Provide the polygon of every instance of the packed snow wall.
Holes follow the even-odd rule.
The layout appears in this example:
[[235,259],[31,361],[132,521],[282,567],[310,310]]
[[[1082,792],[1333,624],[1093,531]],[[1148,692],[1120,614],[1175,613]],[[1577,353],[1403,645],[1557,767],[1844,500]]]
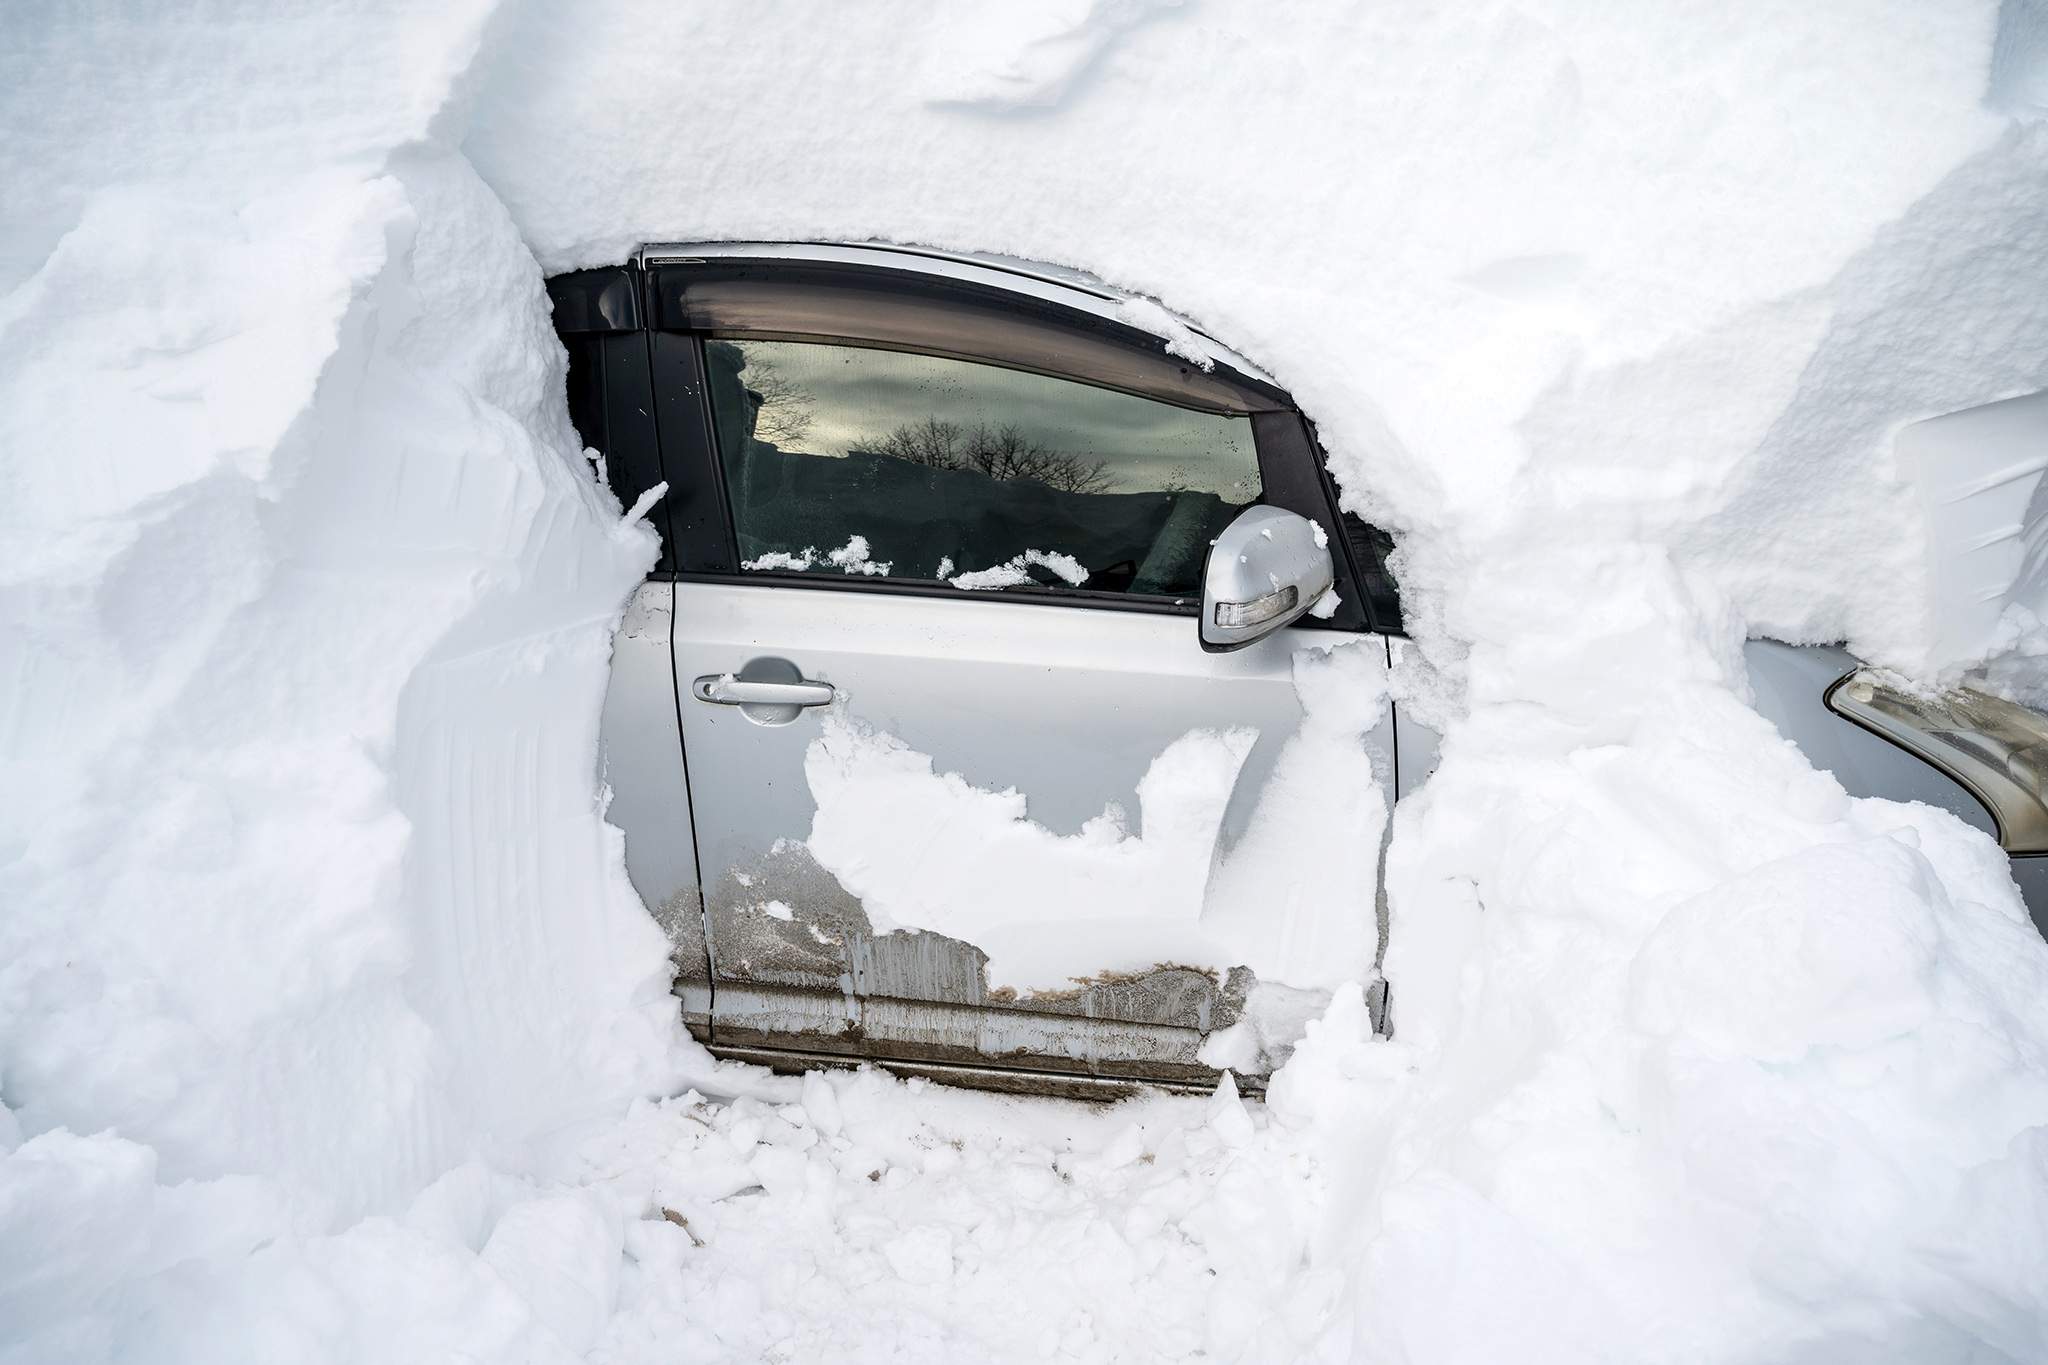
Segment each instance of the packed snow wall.
[[[517,1337],[526,1313],[445,1238],[398,1230],[309,1241],[410,1206],[423,1187],[466,1161],[524,1172],[583,1125],[664,1084],[675,1031],[664,940],[635,899],[600,807],[595,736],[612,627],[655,547],[592,476],[562,408],[563,369],[538,271],[502,206],[433,130],[488,11],[216,5],[75,19],[56,7],[15,15],[0,71],[0,168],[11,206],[0,246],[0,1070],[0,1357],[47,1360],[108,1354],[400,1358],[411,1318],[430,1313],[453,1341]],[[240,1299],[226,1346],[179,1300]],[[441,1202],[472,1207],[480,1247],[495,1196],[455,1193]]]

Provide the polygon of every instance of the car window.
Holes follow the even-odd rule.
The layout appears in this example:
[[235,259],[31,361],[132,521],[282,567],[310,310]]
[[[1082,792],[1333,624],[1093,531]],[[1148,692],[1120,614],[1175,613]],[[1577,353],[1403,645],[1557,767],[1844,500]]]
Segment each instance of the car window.
[[871,576],[951,585],[965,591],[1034,586],[1166,596],[1197,596],[1209,541],[1261,492],[1250,419],[1198,411],[1099,387],[992,365],[901,351],[808,342],[724,339],[707,343],[708,383],[742,566],[752,572]]

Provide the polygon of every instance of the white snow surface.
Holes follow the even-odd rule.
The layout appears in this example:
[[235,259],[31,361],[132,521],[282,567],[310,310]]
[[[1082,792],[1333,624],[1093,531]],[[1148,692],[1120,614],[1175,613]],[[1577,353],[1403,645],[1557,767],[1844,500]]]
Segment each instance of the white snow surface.
[[[1991,843],[1940,812],[1846,797],[1743,704],[1742,636],[1836,639],[1911,671],[1935,664],[1924,523],[1891,465],[1901,425],[2048,388],[2042,31],[2032,5],[1888,0],[1317,6],[1058,0],[1042,5],[709,6],[156,6],[23,12],[0,53],[0,337],[0,1249],[0,1361],[1007,1359],[2027,1361],[2048,1357],[2048,958]],[[1416,641],[1385,685],[1446,734],[1440,770],[1393,815],[1386,876],[1397,1040],[1372,1038],[1357,985],[1340,983],[1262,1105],[1161,1099],[1084,1112],[850,1076],[787,1081],[708,1063],[677,1035],[661,936],[635,903],[601,810],[596,730],[608,630],[654,544],[592,480],[565,417],[541,271],[620,260],[643,239],[881,237],[1073,263],[1190,318],[1273,374],[1315,416],[1350,503],[1395,531]],[[1337,654],[1300,677],[1309,718],[1282,766],[1351,802],[1255,828],[1204,890],[1232,885],[1234,858],[1363,859],[1383,819],[1341,744],[1383,701]],[[1331,877],[1332,905],[1271,907],[1289,960],[1370,917],[1371,884]],[[885,738],[846,729],[835,764],[923,799],[946,783]],[[994,837],[1048,851],[1007,794],[944,789]],[[959,913],[886,880],[912,917]]]

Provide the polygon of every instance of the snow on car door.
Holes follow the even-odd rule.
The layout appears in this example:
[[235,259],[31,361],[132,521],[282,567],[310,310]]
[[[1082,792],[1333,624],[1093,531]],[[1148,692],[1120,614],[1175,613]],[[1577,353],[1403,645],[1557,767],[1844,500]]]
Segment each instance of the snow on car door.
[[[1383,641],[1357,632],[1289,628],[1236,653],[1204,653],[1191,617],[1210,540],[1241,510],[1275,491],[1249,405],[1118,389],[891,344],[720,331],[663,340],[692,345],[738,572],[677,574],[673,647],[711,963],[713,1044],[735,1053],[858,1055],[917,1065],[1021,1068],[1103,1080],[1203,1081],[1219,1059],[1256,1074],[1262,1062],[1246,1028],[1204,1053],[1205,1043],[1238,1023],[1257,982],[1312,989],[1370,975],[1377,941],[1373,877],[1392,776],[1391,727],[1382,721]],[[1295,674],[1304,668],[1337,697],[1305,722],[1352,733],[1350,785],[1329,809],[1309,810],[1272,777],[1306,718]]]

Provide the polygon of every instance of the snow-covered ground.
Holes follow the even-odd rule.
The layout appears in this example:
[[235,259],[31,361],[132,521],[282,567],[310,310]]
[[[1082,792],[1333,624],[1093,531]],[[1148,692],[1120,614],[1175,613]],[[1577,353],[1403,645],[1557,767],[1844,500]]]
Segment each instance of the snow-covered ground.
[[[131,4],[22,12],[0,55],[0,998],[0,1361],[1122,1359],[2027,1361],[2048,1358],[2048,960],[1991,842],[1937,811],[1848,798],[1745,706],[1743,636],[1833,641],[1923,676],[1962,661],[1941,632],[1926,523],[1891,462],[1901,424],[2048,387],[2047,23],[2029,0],[1295,5],[1066,0],[1036,6],[527,4]],[[1278,377],[1316,418],[1350,501],[1396,532],[1415,640],[1388,686],[1447,734],[1440,771],[1394,814],[1387,880],[1399,1039],[1373,1039],[1357,989],[1343,987],[1261,1104],[1157,1098],[1105,1110],[959,1094],[863,1074],[783,1080],[708,1060],[677,1029],[661,935],[634,898],[604,815],[596,728],[609,633],[655,545],[592,478],[567,421],[541,277],[657,239],[878,237],[1077,264],[1191,317]],[[1985,638],[2009,686],[2037,688],[2048,573],[2035,573]],[[1308,785],[1353,773],[1306,738],[1291,763]]]

